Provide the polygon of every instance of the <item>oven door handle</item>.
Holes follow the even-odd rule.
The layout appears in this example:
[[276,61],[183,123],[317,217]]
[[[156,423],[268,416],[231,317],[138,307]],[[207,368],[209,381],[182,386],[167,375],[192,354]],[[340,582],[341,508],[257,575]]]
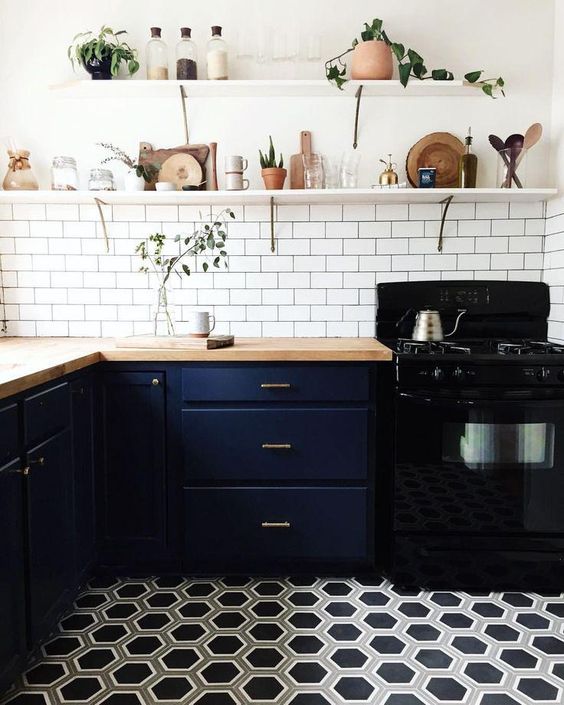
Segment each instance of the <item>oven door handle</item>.
[[399,392],[399,398],[400,402],[410,402],[426,406],[431,405],[455,408],[491,408],[513,406],[539,409],[556,408],[564,408],[564,399],[514,399],[493,400],[489,399],[470,399],[450,398],[431,395],[433,394]]

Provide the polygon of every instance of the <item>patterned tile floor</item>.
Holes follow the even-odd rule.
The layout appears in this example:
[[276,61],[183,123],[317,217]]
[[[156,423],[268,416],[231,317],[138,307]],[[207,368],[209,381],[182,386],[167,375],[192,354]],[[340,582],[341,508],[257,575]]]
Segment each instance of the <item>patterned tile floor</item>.
[[41,653],[0,705],[53,705],[57,703],[88,703],[92,705],[153,705],[159,703],[225,705],[267,703],[313,705],[370,703],[377,705],[431,705],[457,703],[473,705],[526,705],[564,702],[564,596],[513,593],[476,594],[472,593],[400,591],[382,579],[232,579],[214,580],[164,577],[151,580],[95,579],[77,599],[74,610],[61,620],[58,630],[42,648]]

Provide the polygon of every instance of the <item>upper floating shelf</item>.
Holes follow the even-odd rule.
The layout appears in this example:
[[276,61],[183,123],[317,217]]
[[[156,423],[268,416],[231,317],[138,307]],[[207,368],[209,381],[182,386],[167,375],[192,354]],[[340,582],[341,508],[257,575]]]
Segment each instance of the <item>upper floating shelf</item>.
[[203,80],[191,81],[128,79],[121,80],[93,81],[89,79],[82,79],[54,85],[49,88],[62,98],[98,98],[169,97],[178,97],[180,86],[184,86],[188,96],[196,98],[271,97],[327,97],[354,96],[359,86],[363,84],[363,96],[399,97],[480,96],[482,90],[462,80],[446,81],[425,81],[411,80],[405,89],[398,80],[366,81],[349,81],[341,91],[324,79],[318,80],[237,80],[215,81]]
[[79,204],[91,204],[96,197],[110,205],[214,205],[268,205],[272,196],[277,205],[342,204],[381,204],[438,203],[449,196],[454,196],[454,202],[510,202],[515,203],[547,201],[557,195],[557,189],[413,189],[381,190],[371,189],[271,190],[174,192],[135,192],[115,191],[111,192],[77,191],[0,191],[0,203]]

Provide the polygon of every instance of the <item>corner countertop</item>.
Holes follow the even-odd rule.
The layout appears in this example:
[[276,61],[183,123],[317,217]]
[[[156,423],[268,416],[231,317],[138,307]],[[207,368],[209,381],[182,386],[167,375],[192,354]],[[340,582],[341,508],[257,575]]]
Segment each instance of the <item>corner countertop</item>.
[[113,338],[43,338],[5,337],[0,339],[0,399],[5,398],[97,363],[105,361],[114,362],[224,362],[287,362],[292,361],[315,362],[372,362],[391,361],[392,351],[373,338],[236,338],[234,346],[217,350],[116,348]]

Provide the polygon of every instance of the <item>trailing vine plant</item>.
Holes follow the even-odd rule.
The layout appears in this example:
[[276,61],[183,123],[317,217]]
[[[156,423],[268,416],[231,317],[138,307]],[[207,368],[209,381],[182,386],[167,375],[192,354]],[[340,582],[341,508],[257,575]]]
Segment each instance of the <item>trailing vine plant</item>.
[[[398,64],[400,82],[405,88],[411,78],[422,80],[449,81],[454,80],[454,73],[444,68],[428,71],[423,58],[418,52],[390,39],[383,28],[383,20],[375,18],[371,25],[365,22],[361,37],[361,41],[384,41],[390,48]],[[342,57],[353,51],[360,41],[356,37],[349,48],[337,56],[332,58],[325,62],[326,78],[341,90],[346,81],[347,66]],[[503,77],[484,79],[482,70],[468,72],[464,77],[466,81],[480,87],[485,94],[492,98],[496,98],[498,92],[505,96],[504,88],[505,84]]]

